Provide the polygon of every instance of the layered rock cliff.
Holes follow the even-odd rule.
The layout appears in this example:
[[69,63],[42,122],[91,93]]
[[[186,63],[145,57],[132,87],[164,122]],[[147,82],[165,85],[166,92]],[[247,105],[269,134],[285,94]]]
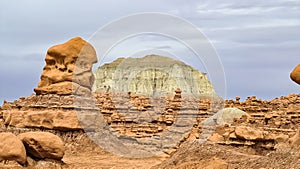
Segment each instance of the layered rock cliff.
[[95,82],[93,88],[94,91],[106,91],[121,92],[144,95],[147,96],[153,96],[170,94],[174,94],[174,92],[177,88],[181,89],[183,95],[204,96],[217,96],[212,85],[205,74],[180,61],[175,60],[167,57],[155,55],[148,55],[142,58],[120,58],[110,63],[105,64],[101,66],[94,72],[95,76]]

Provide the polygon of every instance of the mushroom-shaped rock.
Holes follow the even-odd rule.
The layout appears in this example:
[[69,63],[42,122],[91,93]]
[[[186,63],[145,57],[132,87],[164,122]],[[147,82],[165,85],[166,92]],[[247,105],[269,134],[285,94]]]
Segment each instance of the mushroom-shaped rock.
[[290,74],[290,78],[295,82],[300,85],[300,64],[298,64]]
[[16,161],[21,164],[25,164],[26,162],[26,151],[24,146],[22,142],[18,137],[11,133],[5,132],[1,133],[0,134],[0,161],[5,160],[12,160]]
[[53,159],[60,160],[63,158],[65,150],[64,143],[61,139],[61,138],[57,136],[54,134],[47,132],[26,132],[28,133],[23,133],[17,136],[22,140],[24,144],[27,151],[27,154],[40,159]]
[[94,82],[94,77],[92,71],[92,65],[97,62],[96,53],[92,45],[88,43],[79,37],[76,37],[63,44],[56,45],[50,48],[47,52],[46,59],[45,57],[46,65],[43,70],[40,81],[37,88],[33,90],[38,94],[48,94],[69,95],[73,94],[82,95],[90,95],[92,86]]
[[246,116],[249,117],[250,115],[243,111],[237,108],[224,108],[216,113],[216,114],[202,122],[205,125],[211,125],[209,126],[218,125],[222,125],[229,124],[233,123],[235,118],[238,119],[242,117],[242,116]]

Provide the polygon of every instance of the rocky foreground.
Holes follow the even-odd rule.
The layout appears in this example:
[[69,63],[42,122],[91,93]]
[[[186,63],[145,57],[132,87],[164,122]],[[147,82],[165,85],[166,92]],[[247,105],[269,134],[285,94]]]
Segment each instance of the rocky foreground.
[[[107,90],[114,78],[98,73],[102,78],[104,85],[98,80],[99,91],[92,92],[92,85],[95,80],[92,71],[92,64],[96,62],[96,55],[92,46],[80,38],[74,38],[64,44],[57,45],[49,49],[46,56],[46,65],[41,76],[41,80],[33,95],[26,97],[22,97],[12,103],[5,101],[0,108],[0,168],[207,168],[225,169],[242,168],[300,168],[300,94],[292,94],[271,100],[262,100],[252,96],[242,102],[238,96],[235,100],[223,100],[215,95],[214,91],[204,74],[196,72],[199,82],[204,82],[204,90],[200,90],[198,97],[186,94],[192,93],[188,86],[181,88],[175,85],[169,88],[166,84],[161,85],[160,91],[164,90],[168,93],[162,96],[156,93],[153,86],[149,89],[142,88],[125,93],[121,87],[116,90]],[[142,79],[143,86],[163,84],[154,80],[161,77],[166,77],[164,83],[173,79],[163,72],[156,73],[148,70],[142,73],[148,74],[147,78]],[[291,74],[291,78],[297,82],[298,77],[296,68]],[[106,65],[105,69],[108,73],[117,68]],[[183,70],[196,71],[184,65]],[[133,86],[138,84],[140,80],[133,80]],[[125,73],[131,71],[126,69]]]
[[[204,123],[200,123],[197,127],[199,132],[192,131],[184,140],[181,144],[168,151],[163,155],[146,158],[127,158],[112,154],[106,151],[92,141],[84,130],[75,128],[71,129],[61,128],[49,129],[38,127],[32,127],[35,123],[31,123],[31,127],[18,127],[8,124],[2,113],[1,120],[1,138],[8,136],[7,143],[1,142],[2,145],[9,145],[5,151],[2,151],[0,155],[3,160],[1,166],[5,168],[25,167],[48,168],[109,168],[113,167],[120,168],[199,168],[206,166],[220,168],[298,168],[300,165],[300,152],[299,148],[300,144],[299,127],[300,113],[299,111],[300,95],[290,95],[269,101],[265,101],[250,97],[244,102],[230,100],[226,101],[225,107],[234,107],[242,110],[246,113],[239,118],[230,118],[234,121],[229,124],[220,123],[214,130],[208,126],[204,126]],[[147,128],[140,127],[140,134],[130,132],[122,134],[128,134],[132,137],[139,138],[149,136],[143,134]],[[47,148],[38,148],[34,152],[42,151],[34,154],[28,149],[30,144],[32,148],[46,145]],[[201,138],[209,131],[204,128],[209,128],[211,135],[206,142]],[[34,135],[32,131],[40,133],[52,133],[53,136],[47,136],[43,138],[43,134]],[[223,121],[227,121],[226,117],[223,113]],[[6,155],[8,151],[16,154]],[[199,113],[203,114],[204,110],[200,110]],[[119,125],[119,132],[123,128]],[[37,114],[36,121],[40,120]],[[29,137],[27,142],[23,139]],[[58,144],[53,144],[56,139]],[[54,145],[60,145],[59,148]],[[56,157],[50,154],[56,154]],[[5,112],[3,108],[1,112]],[[139,128],[138,124],[135,128]],[[60,144],[63,142],[64,146]]]

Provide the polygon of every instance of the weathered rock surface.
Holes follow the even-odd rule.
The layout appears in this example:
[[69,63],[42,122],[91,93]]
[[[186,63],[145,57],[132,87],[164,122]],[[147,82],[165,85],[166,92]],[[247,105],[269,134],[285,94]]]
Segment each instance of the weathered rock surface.
[[104,64],[95,71],[95,83],[92,90],[101,92],[105,91],[130,92],[133,94],[138,94],[146,96],[153,96],[171,94],[178,88],[182,89],[182,94],[191,95],[212,97],[217,96],[205,73],[203,73],[182,62],[166,57],[155,55],[148,55],[142,58],[120,58],[108,64]]
[[300,129],[298,129],[295,135],[288,140],[292,147],[296,147],[300,148]]
[[49,129],[70,130],[77,130],[82,129],[82,128],[78,120],[77,113],[76,111],[72,111],[52,110],[30,111],[20,111],[14,110],[12,111],[8,111],[4,113],[5,124],[21,128],[27,128],[25,127],[34,128],[45,128]]
[[5,132],[1,133],[0,134],[0,161],[5,160],[12,160],[16,161],[21,164],[25,164],[26,162],[26,151],[24,146],[22,142],[18,137],[11,133]]
[[236,107],[246,112],[249,116],[246,118],[235,119],[230,125],[220,126],[216,128],[209,140],[216,143],[228,145],[236,145],[251,146],[255,145],[258,147],[262,147],[265,149],[274,149],[285,152],[291,149],[291,147],[297,147],[300,141],[298,131],[299,133],[300,113],[300,94],[290,94],[290,95],[270,100],[264,100],[258,99],[254,96],[247,98],[244,102],[240,102],[239,96],[236,100],[225,100],[225,107]]
[[94,77],[92,73],[92,65],[97,62],[96,52],[92,46],[88,43],[79,37],[76,37],[63,44],[56,45],[50,48],[47,52],[46,59],[45,57],[46,65],[43,70],[40,81],[37,88],[33,90],[38,94],[49,94],[68,95],[72,94],[83,95],[89,95],[94,81]]
[[239,138],[247,140],[263,140],[264,138],[264,133],[261,131],[256,130],[249,127],[239,126],[238,125],[235,129],[235,134],[237,138]]
[[37,88],[35,88],[36,95],[32,95],[27,98],[23,97],[11,103],[5,102],[0,110],[1,118],[5,125],[22,128],[40,128],[64,130],[82,130],[82,129],[78,115],[78,111],[84,110],[91,113],[89,114],[81,114],[85,125],[92,126],[95,122],[94,114],[98,111],[94,103],[95,101],[92,96],[91,89],[94,81],[94,77],[92,73],[92,65],[97,62],[96,52],[91,45],[79,37],[76,37],[63,44],[60,44],[52,47],[47,51],[46,60],[46,65],[43,70],[40,81]]
[[235,125],[241,125],[241,124],[255,128],[264,128],[276,131],[275,129],[284,130],[288,129],[294,132],[298,129],[298,125],[300,122],[300,94],[291,94],[286,96],[281,96],[280,98],[276,98],[272,100],[265,100],[257,99],[255,96],[249,97],[243,102],[236,100],[226,100],[225,107],[234,107],[246,112],[252,117],[248,120],[237,121]]
[[[0,111],[2,115],[1,119],[4,121],[4,124],[12,127],[25,128],[41,128],[61,130],[82,130],[82,124],[83,124],[91,130],[89,127],[93,128],[96,120],[97,120],[94,115],[99,110],[94,106],[93,108],[93,100],[89,97],[80,97],[76,99],[74,96],[66,95],[67,96],[62,95],[51,94],[47,95],[32,95],[26,98],[21,98],[17,100],[12,103],[7,102],[2,106],[2,110]],[[82,111],[87,111],[87,113],[81,113],[79,117],[79,112],[84,112]]]
[[202,122],[203,125],[207,125],[211,126],[218,125],[232,124],[233,123],[235,119],[239,119],[243,117],[241,116],[245,116],[245,118],[250,117],[250,115],[243,111],[238,109],[239,108],[224,108],[216,113],[216,114]]
[[63,158],[65,151],[64,143],[61,139],[61,138],[51,133],[47,132],[29,132],[18,135],[18,137],[24,144],[28,154],[36,158],[41,159],[46,159],[44,158],[60,160]]
[[290,74],[290,78],[295,82],[300,85],[300,63],[299,66],[298,64]]
[[274,133],[258,129],[245,126],[219,126],[218,128],[217,126],[215,133],[208,139],[209,141],[221,144],[232,145],[239,145],[250,146],[257,145],[260,147],[266,148],[267,149],[271,149],[275,147],[275,143],[278,137],[279,136]]

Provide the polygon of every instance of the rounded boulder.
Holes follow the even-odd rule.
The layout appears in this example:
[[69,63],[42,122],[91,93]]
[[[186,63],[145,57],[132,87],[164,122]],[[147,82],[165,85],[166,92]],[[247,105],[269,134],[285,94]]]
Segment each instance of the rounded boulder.
[[25,164],[26,162],[26,151],[24,146],[21,140],[16,136],[12,133],[5,132],[1,133],[0,134],[0,161],[5,160],[11,160],[16,161],[21,164]]
[[64,143],[61,138],[54,134],[47,132],[26,132],[28,133],[23,133],[17,136],[22,140],[22,141],[27,151],[28,155],[32,156],[39,159],[53,159],[60,160],[63,158],[65,151]]
[[217,125],[221,125],[230,124],[234,122],[234,119],[238,119],[242,117],[242,116],[246,116],[249,117],[250,115],[243,111],[237,108],[225,108],[219,111],[211,117],[202,122],[205,125],[212,126]]
[[300,64],[298,64],[290,74],[290,78],[295,82],[300,85]]

